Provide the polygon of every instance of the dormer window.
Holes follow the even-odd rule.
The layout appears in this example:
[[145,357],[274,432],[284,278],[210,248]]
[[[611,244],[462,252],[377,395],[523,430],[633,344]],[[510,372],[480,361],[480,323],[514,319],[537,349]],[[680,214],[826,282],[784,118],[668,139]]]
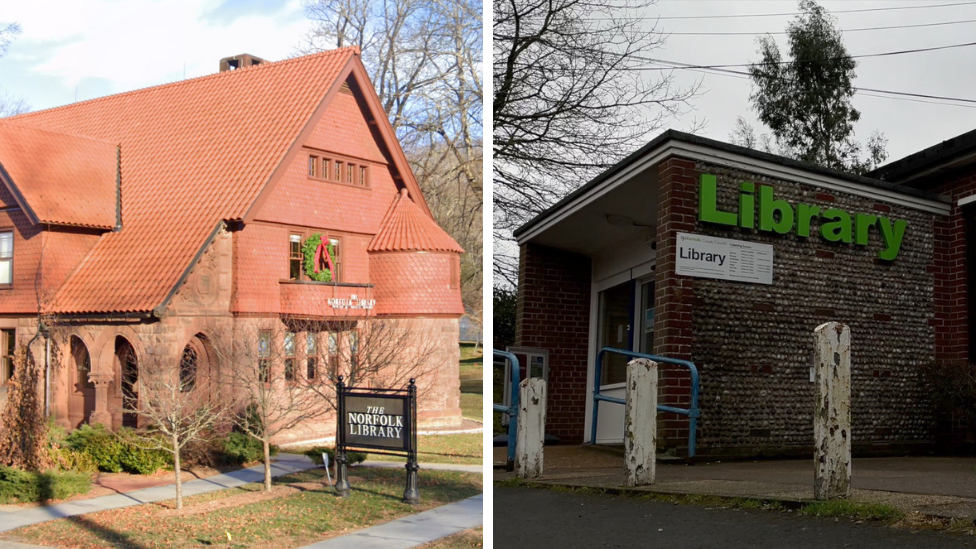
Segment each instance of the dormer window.
[[370,169],[368,163],[350,158],[337,158],[333,156],[328,157],[308,152],[308,178],[344,184],[366,188],[370,188]]
[[0,231],[0,287],[12,285],[13,273],[13,231]]

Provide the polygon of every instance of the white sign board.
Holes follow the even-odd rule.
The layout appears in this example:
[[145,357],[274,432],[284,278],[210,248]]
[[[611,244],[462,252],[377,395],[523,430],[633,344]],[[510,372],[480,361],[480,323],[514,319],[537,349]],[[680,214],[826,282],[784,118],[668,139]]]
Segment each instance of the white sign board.
[[772,284],[773,262],[773,246],[764,244],[686,233],[677,233],[677,244],[676,275],[709,278],[753,283]]

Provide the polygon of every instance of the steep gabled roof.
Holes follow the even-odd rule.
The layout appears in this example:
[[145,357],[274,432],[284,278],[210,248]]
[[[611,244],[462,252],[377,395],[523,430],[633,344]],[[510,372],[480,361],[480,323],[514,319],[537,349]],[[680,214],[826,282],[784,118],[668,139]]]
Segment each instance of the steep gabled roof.
[[110,142],[0,122],[0,179],[8,188],[32,223],[53,224],[86,227],[111,230],[117,225],[119,166],[118,147]]
[[395,198],[382,223],[379,233],[374,236],[367,249],[368,252],[416,251],[439,251],[460,253],[464,251],[455,241],[410,199],[407,189],[403,189]]
[[13,117],[16,124],[87,136],[121,145],[121,194],[123,230],[104,235],[58,293],[52,306],[61,313],[122,312],[150,312],[167,302],[195,259],[223,221],[241,219],[295,150],[300,136],[352,69],[361,70],[358,47],[332,51],[239,69]]

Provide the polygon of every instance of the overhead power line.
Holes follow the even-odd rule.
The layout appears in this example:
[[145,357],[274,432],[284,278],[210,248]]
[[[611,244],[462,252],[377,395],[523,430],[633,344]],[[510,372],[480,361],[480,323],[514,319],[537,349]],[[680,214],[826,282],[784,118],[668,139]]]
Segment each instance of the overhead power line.
[[[966,43],[954,44],[924,48],[918,48],[866,54],[832,57],[808,60],[803,62],[813,62],[834,61],[844,59],[854,59],[884,57],[950,49],[976,46],[976,42],[968,42]],[[739,63],[735,64],[689,65],[685,68],[710,69],[738,68],[749,67],[760,64],[769,65],[773,63]],[[629,70],[668,70],[667,68],[661,67],[638,67]],[[656,62],[660,62],[660,60],[640,57],[634,57],[635,59]],[[793,63],[793,61],[782,61],[774,64],[781,65]]]
[[[770,35],[787,35],[789,31],[753,32],[725,31],[702,31],[688,32],[678,31],[674,32],[668,31],[655,32],[655,34],[671,36],[681,35],[688,36],[747,36]],[[914,24],[869,27],[865,27],[848,29],[841,29],[840,32],[845,33],[886,30],[931,27],[964,24],[976,22],[976,18],[967,20]]]
[[[855,91],[871,96],[905,100],[910,101],[972,108],[976,108],[976,99],[951,97],[881,89],[860,87],[853,87]],[[699,66],[666,60],[641,58],[646,61],[669,65],[668,67],[661,67],[660,70],[671,70],[675,69],[690,70],[723,76],[729,76],[739,78],[752,78],[748,72],[731,70],[714,66]],[[951,101],[956,103],[945,103],[939,101]],[[886,94],[881,96],[876,94]]]
[[[970,5],[976,5],[976,2],[971,1],[950,3],[907,6],[898,6],[875,8],[868,8],[844,10],[831,10],[830,14],[845,13],[855,13],[902,10],[925,9]],[[720,15],[673,16],[662,16],[654,19],[669,20],[702,19],[750,18],[761,17],[776,17],[800,15],[804,12],[787,12],[785,13],[736,14]]]
[[[672,16],[644,16],[631,18],[641,20],[679,20],[712,19],[748,18],[771,17],[780,17],[802,15],[804,12],[783,12],[777,13],[736,14],[718,15]],[[872,12],[940,8],[961,6],[976,5],[976,1],[965,1],[967,2],[905,6],[895,6],[875,8],[868,8],[844,10],[831,10],[830,14]],[[609,20],[609,18],[593,18],[587,20]]]

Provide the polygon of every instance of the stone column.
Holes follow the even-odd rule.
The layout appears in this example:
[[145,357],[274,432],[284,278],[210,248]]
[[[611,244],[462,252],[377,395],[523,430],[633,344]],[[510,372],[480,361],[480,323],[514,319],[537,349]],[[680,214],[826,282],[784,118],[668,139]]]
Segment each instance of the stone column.
[[113,424],[111,413],[108,411],[109,387],[113,380],[113,374],[106,372],[89,372],[89,378],[95,387],[95,409],[92,413],[89,419],[90,424],[101,423],[111,430]]
[[851,425],[850,396],[851,392],[850,331],[846,325],[834,322],[819,325],[814,332],[815,347],[814,354],[815,403],[814,422],[815,452],[815,473],[814,496],[819,500],[849,497],[851,492]]
[[518,427],[516,443],[515,470],[520,478],[533,478],[541,476],[543,471],[543,451],[546,416],[546,382],[538,378],[529,378],[521,382],[519,386],[519,394]]
[[658,395],[658,367],[656,362],[646,359],[635,359],[628,362],[627,371],[624,446],[627,472],[626,486],[638,486],[649,485],[655,483],[656,465],[656,418]]

